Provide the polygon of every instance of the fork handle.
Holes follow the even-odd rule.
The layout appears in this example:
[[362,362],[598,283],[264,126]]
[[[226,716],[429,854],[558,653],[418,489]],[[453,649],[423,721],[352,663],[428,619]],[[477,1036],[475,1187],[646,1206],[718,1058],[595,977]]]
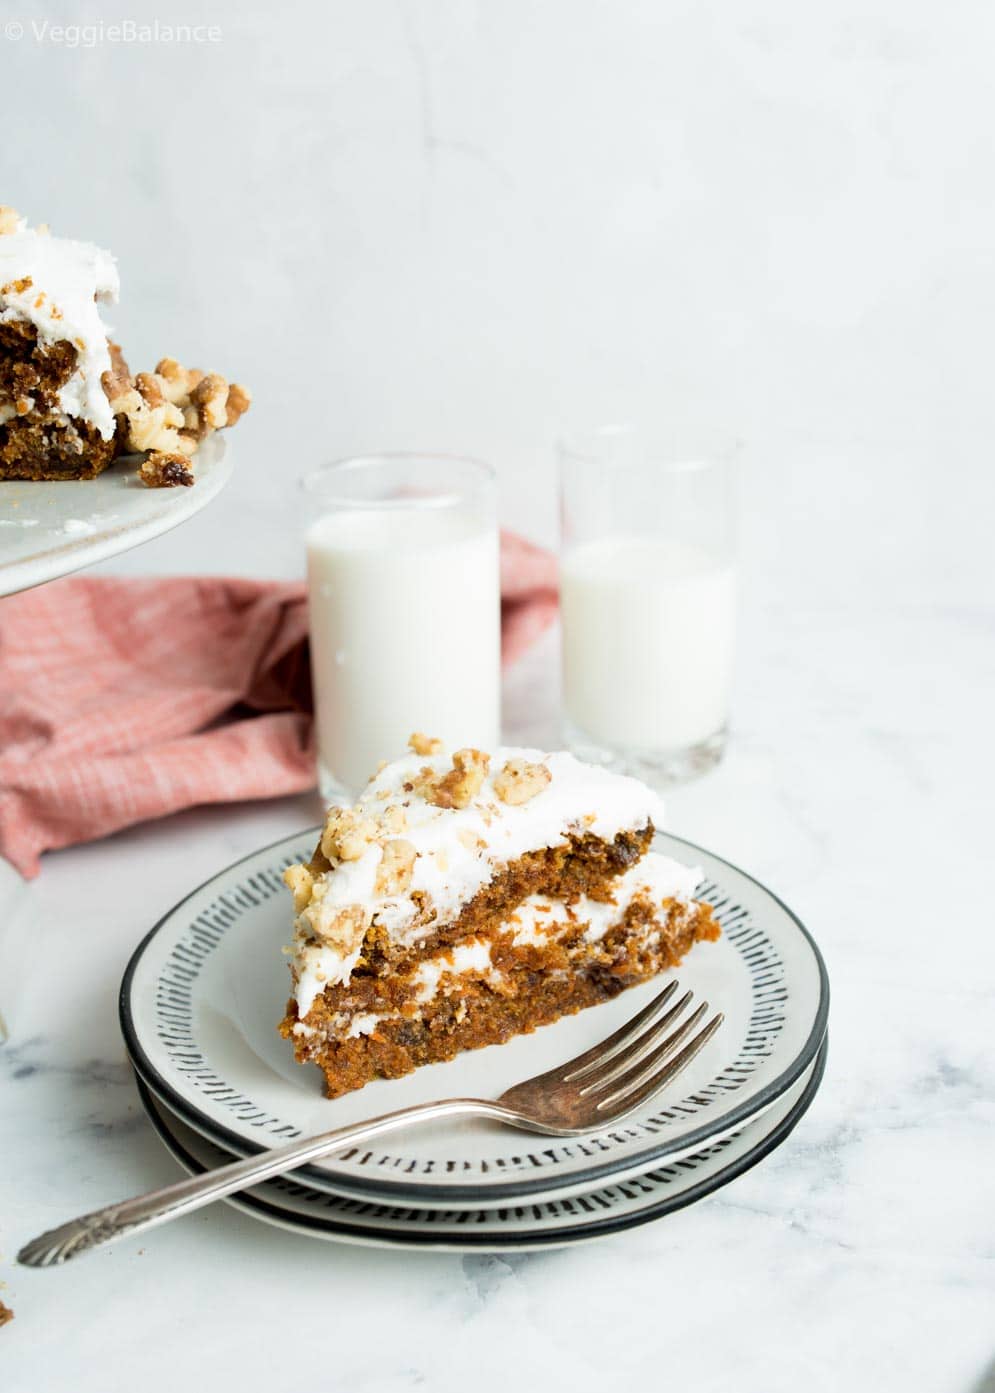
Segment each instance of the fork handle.
[[94,1248],[157,1226],[236,1192],[323,1157],[349,1143],[360,1142],[410,1124],[460,1116],[482,1116],[507,1123],[522,1124],[518,1114],[491,1101],[466,1098],[416,1105],[302,1140],[241,1160],[232,1162],[168,1186],[102,1208],[69,1221],[40,1235],[22,1248],[16,1259],[25,1266],[40,1267],[59,1265]]

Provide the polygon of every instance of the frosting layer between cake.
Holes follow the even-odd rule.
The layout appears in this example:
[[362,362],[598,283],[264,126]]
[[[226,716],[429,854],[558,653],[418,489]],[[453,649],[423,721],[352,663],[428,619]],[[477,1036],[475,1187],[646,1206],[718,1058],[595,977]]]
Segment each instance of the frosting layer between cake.
[[[635,898],[661,912],[668,900],[689,907],[702,872],[652,851],[616,880],[609,900],[596,900],[582,894],[570,903],[540,895],[529,896],[506,920],[501,928],[510,935],[514,947],[541,946],[578,925],[583,925],[583,943],[590,945],[599,942],[611,928],[620,923]],[[486,940],[472,938],[418,964],[410,978],[421,1002],[431,1001],[445,983],[451,986],[462,976],[492,977],[491,946]],[[300,1023],[327,986],[349,981],[338,954],[314,941],[297,944],[293,961],[296,977],[294,993]],[[370,1032],[380,1017],[367,1013],[342,1021],[345,1038]],[[299,1023],[295,1029],[302,1034],[308,1033],[308,1026]]]

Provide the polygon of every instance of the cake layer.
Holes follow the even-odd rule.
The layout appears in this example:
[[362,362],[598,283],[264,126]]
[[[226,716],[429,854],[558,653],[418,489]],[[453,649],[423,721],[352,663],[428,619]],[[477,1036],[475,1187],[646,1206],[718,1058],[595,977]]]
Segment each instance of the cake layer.
[[390,977],[355,974],[349,983],[329,986],[323,980],[321,949],[315,949],[301,961],[296,993],[280,1030],[293,1041],[298,1062],[315,1062],[325,1073],[327,1094],[333,1097],[380,1077],[397,1077],[423,1064],[452,1058],[462,1050],[496,1043],[613,996],[679,962],[694,942],[719,936],[710,910],[691,899],[699,873],[652,852],[615,882],[610,900],[578,896],[568,902],[533,895],[488,936],[475,935]]
[[40,480],[44,479],[91,478],[101,473],[115,459],[120,447],[119,434],[105,441],[95,427],[81,420],[67,417],[60,412],[40,413],[35,411],[20,417],[0,404],[0,478]]
[[40,341],[35,326],[23,321],[0,322],[0,417],[38,405],[47,410],[57,410],[60,391],[75,371],[78,354],[73,344],[65,340],[49,344]]
[[645,852],[663,808],[659,798],[638,781],[578,762],[571,754],[504,748],[492,757],[470,749],[447,756],[422,737],[415,738],[421,749],[382,768],[352,808],[332,808],[318,848],[310,863],[289,868],[285,876],[294,893],[296,914],[293,953],[298,961],[317,945],[323,952],[323,970],[329,983],[348,983],[355,970],[381,975],[445,945],[498,926],[530,894],[598,896]]

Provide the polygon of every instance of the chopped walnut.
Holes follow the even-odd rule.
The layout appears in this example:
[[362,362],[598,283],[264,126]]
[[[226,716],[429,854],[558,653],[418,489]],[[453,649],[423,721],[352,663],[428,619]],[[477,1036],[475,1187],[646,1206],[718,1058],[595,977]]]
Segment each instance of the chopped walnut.
[[[110,341],[108,345],[112,367],[101,375],[101,383],[109,402],[113,403],[132,390],[133,383],[128,365],[124,358],[120,346]],[[116,411],[115,414],[124,414]]]
[[205,435],[211,431],[223,428],[227,425],[226,405],[228,394],[228,382],[221,374],[210,373],[203,376],[190,393],[190,403],[197,408],[200,428]]
[[136,375],[135,382],[135,387],[147,405],[151,407],[162,406],[167,400],[164,391],[165,381],[156,374],[141,372]]
[[19,215],[15,209],[9,206],[4,206],[0,205],[0,235],[9,235],[15,233],[20,220]]
[[307,906],[311,899],[314,879],[309,869],[304,864],[296,864],[287,868],[283,874],[283,880],[293,894],[294,907],[295,913],[300,914]]
[[453,758],[453,768],[433,785],[426,795],[427,801],[437,806],[445,808],[463,808],[469,805],[473,798],[483,786],[490,760],[490,755],[472,748],[455,751]]
[[185,462],[196,453],[199,443],[213,431],[235,423],[248,407],[251,397],[245,388],[229,384],[218,374],[203,374],[199,369],[186,369],[173,358],[161,358],[154,373],[143,372],[132,377],[117,345],[110,344],[112,366],[100,379],[114,414],[126,418],[125,450],[138,453],[153,452],[140,468],[140,478],[149,487],[166,487],[192,484],[195,476]]
[[421,756],[428,756],[441,753],[443,749],[443,742],[439,739],[428,736],[420,732],[415,732],[409,737],[408,746],[411,751]]
[[317,883],[314,887],[311,900],[301,915],[316,940],[346,955],[350,954],[361,946],[370,918],[368,911],[361,905],[351,905],[339,908],[330,915],[323,914],[323,904],[327,887],[327,883]]
[[508,805],[517,805],[524,804],[542,791],[551,781],[551,772],[545,764],[532,764],[522,760],[509,760],[494,778],[494,789],[500,799]]
[[385,830],[392,832],[400,832],[406,830],[407,820],[404,807],[399,804],[392,804],[383,809],[378,820]]
[[146,487],[157,488],[184,486],[192,486],[195,480],[188,458],[184,454],[155,451],[149,452],[139,468],[139,478]]
[[128,444],[137,451],[160,450],[184,453],[177,430],[182,424],[182,416],[178,408],[164,401],[157,405],[151,406],[147,404],[128,417]]
[[125,416],[127,424],[126,447],[132,451],[160,450],[165,452],[186,454],[193,452],[185,448],[178,431],[183,424],[182,411],[164,399],[154,405],[148,402],[137,387],[132,387],[111,400],[111,407],[115,414]]
[[167,400],[181,407],[189,405],[191,392],[204,375],[199,369],[187,369],[172,358],[163,358],[156,365],[155,373],[163,382],[162,390]]
[[436,775],[431,766],[426,765],[403,782],[402,789],[406,792],[430,801],[436,785]]
[[378,896],[398,895],[407,889],[411,882],[416,856],[416,851],[412,843],[404,839],[394,839],[385,843],[382,858],[377,871],[374,889]]
[[370,819],[365,817],[355,809],[347,807],[333,807],[328,812],[321,840],[321,850],[329,860],[357,861],[376,838],[377,832],[376,824]]
[[230,383],[225,406],[226,414],[225,426],[232,427],[248,409],[251,404],[252,397],[249,389],[238,383]]
[[141,395],[134,386],[130,375],[124,380],[116,380],[112,373],[105,373],[102,377],[102,384],[109,398],[111,409],[115,415],[128,417],[141,410],[144,404]]

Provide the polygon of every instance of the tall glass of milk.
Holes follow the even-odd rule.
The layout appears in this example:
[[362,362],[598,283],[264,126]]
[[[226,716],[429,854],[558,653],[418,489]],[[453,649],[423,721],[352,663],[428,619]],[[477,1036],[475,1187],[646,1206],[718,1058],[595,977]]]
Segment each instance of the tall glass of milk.
[[470,745],[489,750],[498,744],[500,716],[500,608],[498,535],[493,471],[479,461],[434,455],[388,454],[349,459],[320,468],[302,480],[308,519],[306,537],[312,672],[322,793],[328,800],[355,793],[372,775],[381,761],[399,756],[414,731],[441,738],[449,749]]
[[562,659],[566,740],[579,756],[631,772],[658,784],[679,782],[709,769],[721,758],[727,735],[736,617],[737,584],[734,551],[734,493],[731,462],[683,455],[653,446],[631,427],[612,427],[560,446]]

